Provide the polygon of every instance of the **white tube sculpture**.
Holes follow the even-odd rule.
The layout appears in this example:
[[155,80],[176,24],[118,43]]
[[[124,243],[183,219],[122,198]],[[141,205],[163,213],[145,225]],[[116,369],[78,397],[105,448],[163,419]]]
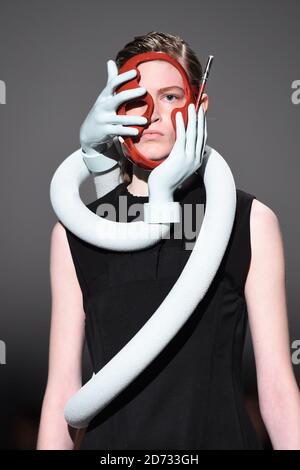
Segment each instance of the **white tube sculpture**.
[[[74,395],[69,400],[65,408],[65,418],[72,427],[79,428],[86,427],[94,416],[119,394],[155,358],[172,339],[188,319],[207,291],[219,267],[229,241],[234,221],[236,205],[236,188],[231,170],[220,154],[215,150],[206,146],[207,151],[200,169],[206,192],[206,208],[202,225],[192,252],[181,274],[164,301],[148,321],[139,331],[117,354]],[[82,239],[98,247],[120,251],[129,251],[144,248],[154,244],[168,232],[168,224],[148,224],[141,221],[130,223],[113,222],[100,217],[89,210],[82,202],[79,195],[79,186],[90,174],[83,160],[80,152],[76,151],[63,162],[54,175],[51,184],[51,201],[57,216],[69,230]]]

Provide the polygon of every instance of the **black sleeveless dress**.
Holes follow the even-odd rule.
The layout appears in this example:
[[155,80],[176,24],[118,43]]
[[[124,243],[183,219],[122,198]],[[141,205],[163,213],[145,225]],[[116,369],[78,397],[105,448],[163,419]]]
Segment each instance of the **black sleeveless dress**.
[[[247,309],[244,294],[244,288],[251,257],[249,217],[254,196],[237,188],[237,208],[232,234],[221,264],[206,294],[185,324],[173,339],[147,368],[91,421],[82,442],[81,449],[116,450],[142,450],[262,449],[261,445],[248,415],[244,404],[241,369],[243,348],[247,322]],[[138,331],[158,308],[178,278],[192,251],[186,248],[186,242],[192,242],[183,233],[182,237],[175,236],[174,227],[179,224],[171,224],[171,236],[146,249],[130,252],[118,252],[98,248],[83,241],[66,229],[67,236],[77,275],[82,290],[84,308],[86,316],[85,327],[87,344],[94,372],[98,372]],[[134,208],[143,210],[143,203],[148,202],[148,196],[133,196],[124,182],[107,194],[86,206],[96,214],[107,203],[116,208],[116,214],[102,213],[102,217],[123,222],[118,202],[126,200],[128,210],[134,204],[139,204]],[[174,194],[174,200],[184,204],[189,204],[194,218],[197,204],[205,210],[205,187],[200,176],[187,188],[178,188]],[[138,213],[129,215],[127,221],[133,223]],[[193,228],[198,235],[196,223]]]

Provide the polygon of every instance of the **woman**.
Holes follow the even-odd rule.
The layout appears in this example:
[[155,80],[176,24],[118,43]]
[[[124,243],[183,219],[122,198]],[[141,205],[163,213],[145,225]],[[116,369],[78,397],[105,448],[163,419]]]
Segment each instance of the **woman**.
[[[75,432],[67,424],[62,413],[66,402],[81,386],[81,362],[85,333],[94,371],[100,370],[141,327],[161,302],[172,286],[189,258],[190,252],[186,247],[187,238],[174,236],[140,252],[121,253],[99,249],[84,242],[58,222],[53,229],[51,247],[51,284],[53,297],[48,381],[43,404],[37,448],[42,449],[205,449],[259,449],[261,445],[244,407],[240,370],[246,323],[248,317],[255,355],[260,409],[274,449],[300,449],[300,403],[298,390],[291,366],[285,292],[284,257],[279,225],[275,213],[250,194],[237,189],[237,206],[235,223],[230,241],[218,273],[204,298],[177,336],[137,379],[93,420],[85,431]],[[159,160],[168,156],[174,144],[174,135],[170,120],[170,108],[184,98],[172,90],[161,92],[166,82],[180,86],[179,78],[172,69],[154,62],[142,64],[140,85],[151,91],[155,105],[149,129],[160,132],[159,136],[142,136],[135,146],[150,159]],[[199,82],[202,72],[200,64],[190,47],[178,37],[153,32],[135,39],[117,54],[116,62],[119,68],[132,55],[153,50],[165,52],[181,61],[192,81]],[[148,200],[148,173],[123,158],[122,169],[123,183],[88,206],[94,212],[107,203],[116,208],[117,221],[122,219],[118,204],[124,195],[129,207],[139,203],[141,209]],[[205,191],[195,173],[175,194],[182,207],[205,203]],[[128,113],[137,114],[137,103],[128,108]],[[208,98],[205,94],[202,105],[208,108]],[[133,221],[132,213],[126,220]]]

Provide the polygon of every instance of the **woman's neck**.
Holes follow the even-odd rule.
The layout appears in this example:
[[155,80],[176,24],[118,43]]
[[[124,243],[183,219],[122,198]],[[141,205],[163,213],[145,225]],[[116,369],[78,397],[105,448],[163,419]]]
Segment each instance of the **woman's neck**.
[[148,178],[150,174],[150,171],[139,167],[135,165],[133,165],[133,173],[132,180],[128,186],[127,187],[127,188],[131,194],[138,196],[147,196],[149,195],[148,190]]

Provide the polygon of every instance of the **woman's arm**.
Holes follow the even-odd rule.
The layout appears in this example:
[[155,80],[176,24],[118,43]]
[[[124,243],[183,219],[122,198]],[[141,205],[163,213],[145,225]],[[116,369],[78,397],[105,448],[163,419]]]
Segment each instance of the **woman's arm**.
[[58,221],[52,230],[50,257],[50,271],[52,303],[50,337],[48,378],[42,408],[37,444],[37,450],[52,450],[56,449],[65,450],[74,450],[80,445],[80,441],[83,436],[83,430],[79,431],[73,428],[69,427],[64,417],[63,410],[67,400],[82,386],[82,354],[84,342],[84,328],[85,314],[83,309],[82,294],[77,278],[64,227]]
[[256,364],[259,401],[261,414],[269,434],[274,449],[300,449],[300,398],[299,391],[293,371],[291,359],[288,317],[286,303],[284,250],[280,227],[277,217],[269,207],[254,199],[252,205],[250,220],[251,246],[252,256],[245,287],[245,295]]

